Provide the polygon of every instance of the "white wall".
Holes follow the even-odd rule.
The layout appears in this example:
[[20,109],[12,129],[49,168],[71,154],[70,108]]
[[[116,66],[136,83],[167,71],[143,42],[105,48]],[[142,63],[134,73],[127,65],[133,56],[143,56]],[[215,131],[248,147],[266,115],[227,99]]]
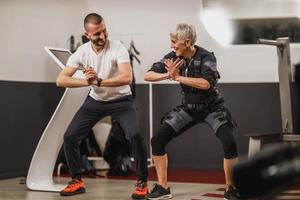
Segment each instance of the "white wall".
[[135,42],[135,45],[141,53],[142,64],[139,66],[135,63],[137,79],[142,81],[142,74],[146,71],[154,60],[159,58],[170,50],[169,46],[169,33],[174,27],[177,22],[188,22],[196,25],[200,22],[197,16],[200,4],[198,0],[177,1],[167,0],[163,1],[155,0],[151,1],[129,0],[124,1],[110,0],[86,0],[42,1],[36,0],[18,1],[2,0],[0,3],[0,18],[1,30],[0,45],[1,67],[0,80],[28,81],[49,82],[54,81],[59,70],[54,63],[43,50],[43,46],[53,46],[67,48],[67,39],[72,34],[78,38],[83,32],[82,24],[84,16],[90,12],[98,12],[105,18],[109,33],[112,39],[121,39],[126,45],[132,38]]
[[[134,63],[136,77],[138,82],[142,82],[143,74],[153,62],[159,59],[170,50],[169,37],[169,32],[174,29],[175,25],[180,22],[187,22],[195,25],[198,33],[198,44],[214,52],[218,58],[219,70],[222,76],[221,82],[278,82],[277,71],[277,56],[275,48],[252,45],[223,47],[212,38],[202,25],[199,15],[201,11],[202,5],[200,0],[187,0],[183,1],[165,0],[161,1],[157,0],[146,1],[136,0],[79,0],[49,1],[29,0],[25,1],[17,0],[1,0],[0,5],[0,51],[1,65],[0,80],[44,82],[51,82],[55,81],[59,69],[43,50],[43,46],[51,46],[67,48],[67,39],[72,33],[78,40],[83,31],[82,23],[84,16],[90,12],[99,12],[106,20],[110,38],[121,40],[127,45],[130,41],[134,39],[135,45],[140,52],[141,65]],[[292,60],[299,61],[300,57],[298,45],[294,45]]]
[[77,1],[73,4],[71,0],[63,1],[37,1],[39,0],[18,1],[2,0],[0,3],[0,18],[1,30],[0,45],[1,67],[0,80],[33,81],[54,81],[59,68],[55,66],[53,62],[48,57],[43,49],[44,45],[66,47],[66,39],[72,34],[81,32],[81,27],[75,26],[84,14],[80,12],[81,7],[85,8],[86,6],[84,1]]

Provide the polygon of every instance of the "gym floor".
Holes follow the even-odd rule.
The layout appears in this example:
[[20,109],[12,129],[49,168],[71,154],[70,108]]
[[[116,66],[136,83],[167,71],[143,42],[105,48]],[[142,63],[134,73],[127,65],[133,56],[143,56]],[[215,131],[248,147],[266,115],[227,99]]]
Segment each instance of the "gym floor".
[[[101,199],[106,200],[123,200],[131,199],[130,197],[135,181],[131,180],[121,180],[99,179],[88,178],[84,179],[87,190],[86,194],[82,194],[70,197],[61,197],[58,193],[48,192],[44,192],[28,191],[25,185],[18,184],[20,179],[11,179],[0,181],[0,187],[2,191],[0,193],[0,199],[3,200],[44,200],[57,200],[67,198],[65,199],[80,200],[97,200]],[[217,190],[224,187],[224,185],[218,184],[210,184],[188,183],[179,183],[171,182],[170,185],[174,197],[173,199],[187,200],[222,199],[222,195],[223,191]],[[58,182],[66,182],[70,179],[64,178],[60,178]],[[214,196],[210,197],[204,196],[210,194],[208,193],[212,193],[220,197],[218,198]],[[150,181],[150,185],[155,182]]]
[[[84,178],[85,183],[87,190],[87,193],[70,197],[61,197],[58,193],[50,192],[42,192],[30,191],[27,189],[25,184],[20,184],[21,178],[8,179],[4,180],[0,180],[0,200],[59,200],[63,199],[74,200],[97,200],[101,199],[106,200],[131,200],[130,196],[134,186],[134,176],[129,177],[89,178]],[[204,171],[170,170],[169,177],[171,181],[169,184],[173,195],[173,199],[178,200],[219,200],[223,199],[223,194],[225,189],[223,172],[219,171]],[[275,199],[293,200],[300,199],[300,190],[291,190],[281,194]],[[55,181],[59,183],[65,183],[71,180],[67,177],[55,177]],[[154,170],[150,169],[149,184],[150,188],[154,182]]]

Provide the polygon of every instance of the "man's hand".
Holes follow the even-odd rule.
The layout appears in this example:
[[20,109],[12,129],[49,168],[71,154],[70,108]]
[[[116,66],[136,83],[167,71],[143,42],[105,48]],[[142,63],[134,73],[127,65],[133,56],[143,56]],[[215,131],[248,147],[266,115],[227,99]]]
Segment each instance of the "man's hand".
[[174,62],[173,59],[166,59],[164,63],[165,63],[167,71],[168,71],[169,76],[172,80],[176,80],[176,79],[179,75],[179,67],[183,64],[184,60],[185,59],[181,59],[177,58]]
[[86,80],[87,80],[90,85],[97,85],[97,74],[95,70],[91,67],[87,67],[83,72],[84,72]]

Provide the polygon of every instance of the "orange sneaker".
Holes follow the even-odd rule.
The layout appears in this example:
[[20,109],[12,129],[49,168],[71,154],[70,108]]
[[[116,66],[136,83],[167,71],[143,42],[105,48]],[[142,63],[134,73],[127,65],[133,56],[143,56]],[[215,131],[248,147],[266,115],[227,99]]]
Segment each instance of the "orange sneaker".
[[85,193],[85,188],[82,180],[80,179],[74,179],[68,183],[67,187],[60,192],[60,195],[63,196],[71,196],[77,194]]
[[132,199],[143,199],[148,195],[149,191],[147,186],[147,182],[140,181],[137,181],[136,185],[135,183],[135,190],[133,194],[132,195]]

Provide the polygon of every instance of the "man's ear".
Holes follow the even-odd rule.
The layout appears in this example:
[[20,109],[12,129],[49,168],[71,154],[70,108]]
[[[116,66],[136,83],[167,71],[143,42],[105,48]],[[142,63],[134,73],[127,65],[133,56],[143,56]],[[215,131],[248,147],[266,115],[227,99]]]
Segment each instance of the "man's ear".
[[90,39],[88,33],[86,32],[84,32],[84,35],[89,39]]

